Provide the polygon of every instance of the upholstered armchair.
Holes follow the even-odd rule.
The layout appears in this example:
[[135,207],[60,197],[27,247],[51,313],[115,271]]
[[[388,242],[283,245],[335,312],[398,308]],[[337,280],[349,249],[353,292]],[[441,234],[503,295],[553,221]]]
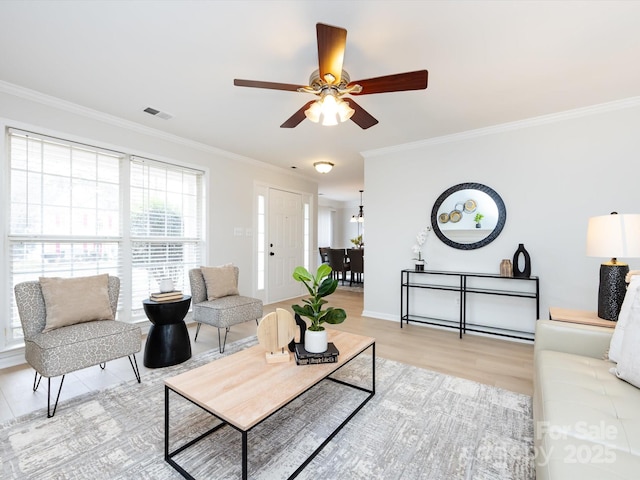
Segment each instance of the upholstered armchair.
[[[35,370],[33,391],[37,390],[43,376],[48,378],[47,417],[52,417],[55,413],[66,374],[98,364],[103,370],[108,361],[127,356],[139,383],[140,375],[135,355],[141,348],[141,330],[137,326],[115,320],[120,286],[119,278],[112,276],[100,276],[69,279],[40,279],[58,281],[57,287],[49,289],[45,284],[45,294],[40,281],[28,281],[17,284],[14,288],[17,307],[24,334],[26,362]],[[62,376],[55,403],[51,410],[51,377]],[[68,300],[69,294],[81,298],[87,308],[83,317],[83,306]],[[56,305],[55,288],[64,288],[60,303]],[[103,303],[101,315],[94,314],[97,303]],[[95,290],[93,278],[100,281]],[[111,319],[92,319],[91,316]],[[76,283],[59,283],[67,281]]]
[[[231,265],[227,265],[219,267],[205,267],[193,269],[189,271],[193,310],[193,318],[197,323],[196,334],[193,342],[197,341],[198,334],[202,323],[217,327],[220,354],[224,352],[227,336],[231,326],[253,319],[257,322],[263,315],[263,304],[261,300],[239,295],[238,290],[238,281],[239,271],[238,267]],[[221,339],[221,329],[225,329],[224,339]]]

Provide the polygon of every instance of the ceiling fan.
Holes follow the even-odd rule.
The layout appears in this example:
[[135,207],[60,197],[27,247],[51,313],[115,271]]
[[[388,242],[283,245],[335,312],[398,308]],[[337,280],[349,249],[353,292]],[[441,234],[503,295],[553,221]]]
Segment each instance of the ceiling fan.
[[234,79],[234,85],[238,86],[291,91],[314,94],[320,98],[308,102],[281,125],[280,128],[294,128],[306,118],[324,125],[335,125],[350,119],[364,130],[375,125],[379,122],[351,98],[346,101],[342,98],[346,95],[362,95],[423,89],[427,89],[428,72],[425,70],[396,74],[356,81],[351,81],[349,75],[343,68],[343,63],[347,33],[346,29],[319,23],[316,24],[319,68],[311,74],[308,86],[261,81]]

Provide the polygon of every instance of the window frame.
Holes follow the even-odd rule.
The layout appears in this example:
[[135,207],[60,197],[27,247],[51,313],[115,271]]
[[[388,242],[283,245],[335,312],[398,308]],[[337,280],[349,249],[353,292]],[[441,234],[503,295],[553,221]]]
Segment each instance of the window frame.
[[[0,215],[3,232],[1,243],[3,254],[0,263],[8,273],[0,284],[5,293],[0,304],[4,319],[0,333],[0,352],[24,346],[21,330],[17,336],[13,333],[16,328],[20,328],[13,294],[14,260],[11,247],[20,241],[38,243],[51,240],[62,240],[62,236],[31,235],[17,234],[11,229],[12,179],[11,135],[16,133],[29,135],[40,140],[61,142],[67,145],[76,145],[81,148],[115,154],[119,157],[119,174],[118,181],[119,197],[118,202],[120,227],[118,235],[101,236],[93,235],[84,236],[70,235],[64,238],[71,242],[118,242],[120,246],[116,271],[111,268],[104,271],[121,277],[121,288],[118,315],[119,320],[131,322],[147,321],[141,304],[139,309],[132,305],[132,266],[133,262],[131,246],[132,240],[130,225],[131,196],[131,164],[139,159],[177,171],[192,172],[196,177],[196,199],[197,211],[193,216],[198,226],[198,238],[189,238],[190,242],[194,243],[197,254],[196,264],[206,263],[206,238],[207,226],[206,217],[208,169],[178,161],[159,158],[155,155],[142,155],[125,152],[132,149],[96,147],[89,142],[74,139],[72,135],[35,132],[30,129],[10,126],[6,122],[2,122],[3,137],[0,144],[4,144],[2,150],[5,159],[0,166],[3,172],[1,185],[6,207]],[[173,243],[184,242],[183,237],[170,237]],[[181,286],[186,295],[190,289],[188,282]],[[39,275],[34,273],[33,278],[37,279]],[[97,205],[96,212],[101,209]],[[153,161],[147,157],[154,157]]]

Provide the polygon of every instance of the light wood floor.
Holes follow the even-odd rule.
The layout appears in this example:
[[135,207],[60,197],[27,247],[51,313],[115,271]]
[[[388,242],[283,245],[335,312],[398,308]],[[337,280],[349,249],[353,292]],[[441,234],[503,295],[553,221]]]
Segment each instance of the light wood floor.
[[[467,335],[462,339],[458,338],[457,331],[432,328],[413,324],[401,329],[398,322],[362,317],[363,297],[361,293],[338,290],[329,299],[330,305],[342,307],[347,311],[347,320],[342,324],[329,327],[376,338],[376,355],[416,366],[530,395],[533,391],[532,377],[533,367],[533,347],[531,343],[517,343],[496,338]],[[45,380],[36,393],[32,391],[34,372],[27,364],[0,370],[0,423],[45,407],[47,395]],[[84,393],[106,388],[134,378],[128,360],[124,358],[109,363],[104,371],[95,366],[66,376],[58,409],[64,408],[64,400]],[[193,355],[218,347],[217,329],[203,325],[196,344],[192,341]],[[228,343],[256,334],[256,322],[246,322],[232,328],[227,339]],[[265,314],[274,311],[276,307],[289,309],[297,300],[288,301],[265,306]],[[143,366],[143,351],[137,355],[143,382],[145,373],[151,370]],[[189,326],[191,338],[195,336],[195,324]],[[57,389],[59,379],[53,379],[52,387]]]
[[[344,323],[329,327],[376,338],[376,355],[420,367],[529,395],[533,394],[533,342],[519,343],[496,338],[467,334],[460,340],[457,330],[432,328],[426,326],[414,324],[400,328],[399,322],[362,317],[363,303],[362,294],[339,290],[329,297],[329,305],[344,307],[348,316]],[[286,304],[296,303],[290,301]]]

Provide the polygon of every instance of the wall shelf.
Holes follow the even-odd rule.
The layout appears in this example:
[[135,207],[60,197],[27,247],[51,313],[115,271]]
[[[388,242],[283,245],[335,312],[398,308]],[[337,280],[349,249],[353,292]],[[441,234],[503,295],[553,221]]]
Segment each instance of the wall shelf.
[[[411,322],[419,323],[457,329],[461,339],[466,332],[475,332],[526,340],[533,340],[533,332],[498,327],[477,322],[467,322],[467,295],[489,295],[522,298],[535,300],[535,319],[539,319],[539,278],[535,276],[527,277],[503,277],[497,274],[430,270],[420,271],[406,269],[401,271],[401,304],[400,327]],[[457,319],[436,317],[410,311],[410,301],[411,291],[416,289],[437,290],[459,293],[459,310]]]

